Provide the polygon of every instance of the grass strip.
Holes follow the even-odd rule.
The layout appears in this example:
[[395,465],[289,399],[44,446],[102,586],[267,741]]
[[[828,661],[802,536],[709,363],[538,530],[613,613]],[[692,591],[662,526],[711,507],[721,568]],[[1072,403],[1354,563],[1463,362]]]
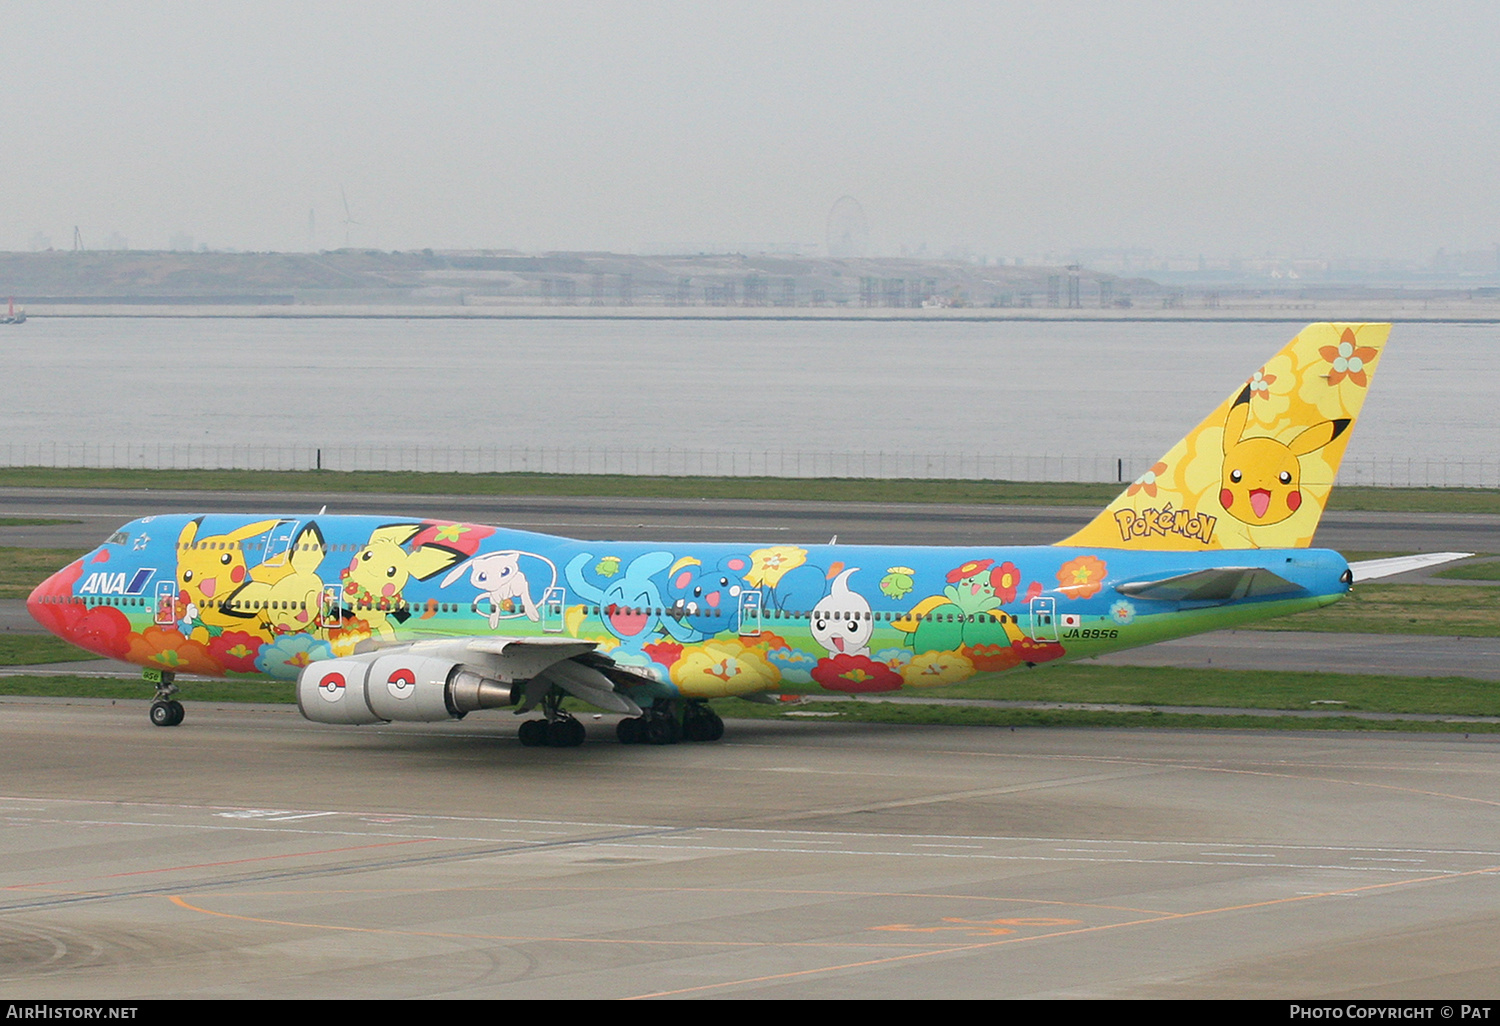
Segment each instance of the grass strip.
[[2,633],[0,637],[0,666],[15,666],[100,659],[100,657],[53,636],[45,634]]
[[[16,675],[0,677],[0,695],[66,698],[150,699],[153,695],[153,687],[140,678],[95,677],[78,675]],[[236,681],[179,681],[180,691],[177,697],[188,702],[197,701],[290,704],[295,702],[295,687],[291,683],[248,679]]]
[[808,713],[828,714],[825,719],[840,722],[921,725],[1020,727],[1277,730],[1334,730],[1455,733],[1500,733],[1500,724],[1460,723],[1426,720],[1375,720],[1344,716],[1320,718],[1231,714],[1189,714],[1157,711],[1121,712],[1078,710],[1042,710],[867,701],[808,703],[786,709],[740,702],[723,711],[734,718],[796,719]]
[[1500,561],[1470,563],[1436,572],[1433,576],[1445,579],[1495,581],[1500,580]]
[[1500,637],[1500,589],[1484,586],[1440,586],[1417,584],[1366,584],[1355,586],[1351,594],[1333,605],[1252,625],[1244,629],[1482,637]]
[[[357,472],[319,471],[155,470],[27,467],[0,469],[0,487],[172,488],[202,490],[245,490],[275,492],[562,496],[858,501],[1021,505],[1104,506],[1120,492],[1120,484],[1023,482],[928,479],[735,478],[511,473],[479,474],[385,471]],[[1334,488],[1329,509],[1412,512],[1500,513],[1500,489],[1388,488],[1353,486]]]
[[[1492,681],[1462,677],[1417,677],[1317,672],[1114,666],[1078,663],[1013,672],[989,683],[963,683],[921,691],[934,697],[1061,703],[1084,703],[1242,709],[1355,711],[1384,713],[1500,716],[1500,688]],[[903,698],[915,693],[903,690]]]
[[85,553],[72,549],[9,547],[0,547],[0,599],[25,599],[38,584]]

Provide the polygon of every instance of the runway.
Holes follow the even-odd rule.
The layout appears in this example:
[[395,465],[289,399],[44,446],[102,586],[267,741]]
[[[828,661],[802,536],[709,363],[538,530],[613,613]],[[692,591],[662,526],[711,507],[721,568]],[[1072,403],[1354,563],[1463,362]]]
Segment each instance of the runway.
[[1498,742],[1460,737],[912,728],[731,720],[727,740],[715,745],[522,749],[508,716],[440,726],[341,729],[304,723],[288,708],[199,707],[180,729],[153,731],[133,704],[3,699],[0,711],[0,806],[6,849],[0,868],[0,992],[13,998],[308,997],[628,998],[1215,997],[1492,997],[1500,995]]

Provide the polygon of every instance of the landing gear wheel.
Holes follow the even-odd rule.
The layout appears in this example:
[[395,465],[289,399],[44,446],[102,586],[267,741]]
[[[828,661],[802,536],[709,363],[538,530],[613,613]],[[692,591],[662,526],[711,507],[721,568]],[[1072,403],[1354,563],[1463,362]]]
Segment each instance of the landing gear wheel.
[[149,717],[154,726],[167,727],[179,725],[185,717],[185,711],[182,705],[170,697],[179,690],[175,684],[175,675],[167,671],[145,670],[142,677],[155,688],[155,700],[150,708]]
[[617,738],[621,744],[638,744],[647,742],[644,716],[619,720],[616,730]]
[[676,744],[682,737],[681,728],[676,718],[672,714],[669,707],[665,712],[658,707],[653,707],[647,718],[645,727],[646,739],[649,743],[656,745]]
[[180,702],[159,700],[152,703],[149,714],[152,724],[159,727],[169,727],[179,725],[185,717],[185,712]]
[[686,740],[696,742],[709,742],[719,740],[723,735],[724,729],[722,719],[709,706],[705,701],[694,700],[687,703],[683,712],[682,737]]
[[586,735],[585,727],[578,721],[570,716],[548,722],[546,730],[546,743],[553,747],[577,747],[584,742]]
[[533,720],[522,721],[519,730],[519,740],[523,746],[532,747],[545,746],[548,742],[548,725],[546,720]]

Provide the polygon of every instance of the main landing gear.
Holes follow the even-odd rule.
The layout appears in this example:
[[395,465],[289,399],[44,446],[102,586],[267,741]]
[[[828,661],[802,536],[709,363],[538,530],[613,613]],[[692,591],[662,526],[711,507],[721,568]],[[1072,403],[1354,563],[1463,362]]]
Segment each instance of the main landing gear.
[[723,737],[724,722],[705,700],[688,700],[683,703],[679,722],[675,701],[658,699],[643,716],[621,720],[617,726],[617,738],[623,744],[674,744],[681,740],[696,742],[716,741]]
[[185,716],[185,710],[181,703],[170,697],[179,691],[174,682],[175,675],[168,671],[144,670],[143,675],[144,679],[155,687],[155,700],[150,707],[149,716],[153,725],[160,727],[171,727],[181,724]]
[[560,709],[561,693],[555,691],[544,698],[541,704],[545,719],[522,721],[519,730],[519,739],[523,746],[532,747],[546,746],[563,748],[580,746],[584,742],[586,735],[584,726],[570,714]]

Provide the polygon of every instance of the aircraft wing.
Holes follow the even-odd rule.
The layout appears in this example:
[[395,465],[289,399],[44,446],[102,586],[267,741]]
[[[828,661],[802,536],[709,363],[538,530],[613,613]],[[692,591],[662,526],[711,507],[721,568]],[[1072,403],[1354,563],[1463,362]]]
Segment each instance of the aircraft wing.
[[1115,586],[1117,591],[1130,597],[1149,600],[1183,602],[1225,603],[1242,599],[1305,592],[1305,588],[1266,569],[1257,567],[1224,567],[1193,571],[1155,580],[1123,582]]
[[1439,552],[1392,557],[1354,562],[1349,564],[1356,584],[1391,576],[1468,557],[1475,554],[1462,552]]
[[540,701],[552,685],[599,708],[634,716],[642,715],[642,708],[620,689],[620,685],[648,685],[654,682],[633,674],[598,651],[595,642],[559,637],[521,637],[489,636],[473,638],[441,638],[416,641],[403,645],[386,646],[346,658],[371,661],[405,653],[414,658],[427,658],[465,665],[486,676],[503,681],[525,682],[525,700],[519,711],[523,712]]

